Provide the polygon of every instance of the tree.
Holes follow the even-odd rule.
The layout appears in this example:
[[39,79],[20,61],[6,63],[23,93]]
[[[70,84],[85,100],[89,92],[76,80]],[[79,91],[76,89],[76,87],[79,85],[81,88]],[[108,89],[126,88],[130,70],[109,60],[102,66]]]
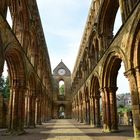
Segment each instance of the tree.
[[62,87],[59,88],[60,95],[64,95],[64,84],[60,86]]
[[9,81],[9,76],[7,76],[5,82],[4,90],[3,94],[4,98],[9,98],[10,94]]
[[10,93],[9,84],[9,77],[7,76],[5,80],[3,76],[1,77],[0,78],[0,90],[4,98],[9,98]]
[[3,94],[4,89],[5,81],[3,76],[1,77],[0,78],[0,90]]

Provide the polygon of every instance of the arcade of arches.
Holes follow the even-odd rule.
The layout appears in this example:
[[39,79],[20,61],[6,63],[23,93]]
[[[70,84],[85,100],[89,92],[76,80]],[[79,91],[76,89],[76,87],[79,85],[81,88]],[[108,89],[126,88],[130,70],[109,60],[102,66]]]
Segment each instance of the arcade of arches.
[[[80,46],[75,65],[69,84],[70,101],[71,107],[66,111],[72,113],[67,115],[78,121],[87,123],[97,127],[102,125],[105,132],[110,132],[118,130],[116,99],[117,83],[117,77],[121,62],[124,64],[125,70],[125,76],[128,78],[132,102],[133,126],[135,139],[140,139],[140,60],[140,0],[92,0],[90,9]],[[38,10],[36,0],[2,0],[0,3],[0,76],[2,76],[5,60],[7,64],[10,84],[10,97],[8,103],[8,110],[6,114],[4,113],[3,100],[0,92],[0,127],[7,127],[10,133],[24,133],[24,127],[34,127],[39,124],[53,118],[54,102],[53,93],[56,88],[51,70],[50,60]],[[114,36],[113,31],[116,15],[119,8],[121,12],[122,25],[118,32]],[[6,19],[8,8],[10,12],[12,21],[12,27],[10,27]],[[59,107],[60,114],[64,116],[66,108],[61,103]],[[60,71],[60,77],[65,75],[64,71]]]

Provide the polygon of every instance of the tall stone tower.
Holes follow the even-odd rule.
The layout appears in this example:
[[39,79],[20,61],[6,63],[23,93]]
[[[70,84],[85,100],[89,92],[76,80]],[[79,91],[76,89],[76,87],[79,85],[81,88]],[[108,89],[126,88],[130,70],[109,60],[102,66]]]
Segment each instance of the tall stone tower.
[[71,118],[72,108],[72,102],[71,98],[72,100],[71,85],[71,73],[70,71],[62,61],[61,61],[53,71],[53,83],[54,87],[53,94],[53,113],[52,115],[54,119],[67,119]]

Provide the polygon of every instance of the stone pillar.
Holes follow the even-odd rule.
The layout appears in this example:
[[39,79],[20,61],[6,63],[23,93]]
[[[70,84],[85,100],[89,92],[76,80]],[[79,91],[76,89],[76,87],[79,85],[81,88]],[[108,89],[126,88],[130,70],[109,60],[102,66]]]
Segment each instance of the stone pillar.
[[96,116],[95,103],[95,97],[93,97],[93,122],[94,128],[96,125]]
[[110,104],[109,95],[107,91],[107,88],[103,88],[102,90],[101,88],[102,102],[103,116],[103,131],[106,132],[110,132],[111,130],[111,119],[110,108]]
[[81,100],[80,107],[80,119],[81,117],[80,122],[83,123],[83,105]]
[[41,125],[42,124],[41,121],[41,98],[39,96],[37,104],[37,124]]
[[26,91],[25,100],[25,126],[29,127],[28,126],[29,122],[29,100],[30,98],[28,93]]
[[[44,96],[43,94],[42,102],[41,107],[42,105],[42,112],[41,110],[42,114],[42,122],[45,122],[45,103]],[[49,111],[50,113],[50,109],[49,107]],[[49,117],[49,116],[48,115],[48,117]]]
[[10,99],[9,108],[9,112],[8,121],[9,119],[8,127],[8,131],[11,133],[20,134],[24,132],[24,119],[25,103],[25,90],[26,88],[22,85],[24,85],[23,81],[19,80],[14,80],[13,82],[13,86],[11,88]]
[[94,120],[93,122],[94,119],[93,110],[93,96],[90,96],[90,125],[93,125]]
[[77,114],[76,105],[76,101],[74,104],[74,117],[75,121],[77,118]]
[[90,124],[90,100],[88,99],[86,103],[87,105],[87,124]]
[[100,113],[100,96],[98,95],[96,96],[95,97],[95,112],[96,118],[95,116],[96,120],[96,127],[100,127],[101,126]]
[[76,118],[75,106],[73,107],[73,111],[72,115],[73,113],[72,117],[73,119],[77,119]]
[[29,122],[28,127],[35,128],[35,106],[36,108],[35,104],[36,106],[36,101],[35,90],[30,90],[30,95],[31,93],[29,100]]
[[79,102],[79,122],[81,122],[81,104]]
[[75,119],[76,115],[75,117],[76,114],[75,109],[75,101],[73,101],[72,106],[72,119]]
[[135,70],[133,69],[132,69],[126,72],[125,74],[129,81],[131,95],[132,103],[132,109],[133,121],[134,135],[134,139],[138,140],[139,138],[140,140],[140,72],[139,68]]
[[48,96],[48,116],[47,114],[49,121],[52,117],[52,102],[50,98]]
[[79,108],[79,104],[77,104],[77,121],[79,121],[80,115]]
[[[45,100],[45,122],[49,121],[48,120],[48,97],[46,95]],[[50,114],[51,116],[51,113]]]
[[86,123],[87,115],[87,109],[85,99],[83,99],[83,114],[84,112],[83,117],[83,122]]
[[117,131],[118,129],[118,125],[117,110],[116,95],[116,93],[117,87],[112,87],[108,88],[108,91],[110,95],[110,105],[111,119],[111,131]]

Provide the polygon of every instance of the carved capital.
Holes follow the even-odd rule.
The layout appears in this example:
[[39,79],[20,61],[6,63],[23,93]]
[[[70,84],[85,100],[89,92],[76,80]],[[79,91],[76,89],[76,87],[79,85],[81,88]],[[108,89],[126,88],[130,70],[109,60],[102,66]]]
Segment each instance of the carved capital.
[[128,81],[132,75],[135,76],[135,69],[133,68],[131,69],[130,69],[123,74],[127,77],[125,78],[128,78]]

